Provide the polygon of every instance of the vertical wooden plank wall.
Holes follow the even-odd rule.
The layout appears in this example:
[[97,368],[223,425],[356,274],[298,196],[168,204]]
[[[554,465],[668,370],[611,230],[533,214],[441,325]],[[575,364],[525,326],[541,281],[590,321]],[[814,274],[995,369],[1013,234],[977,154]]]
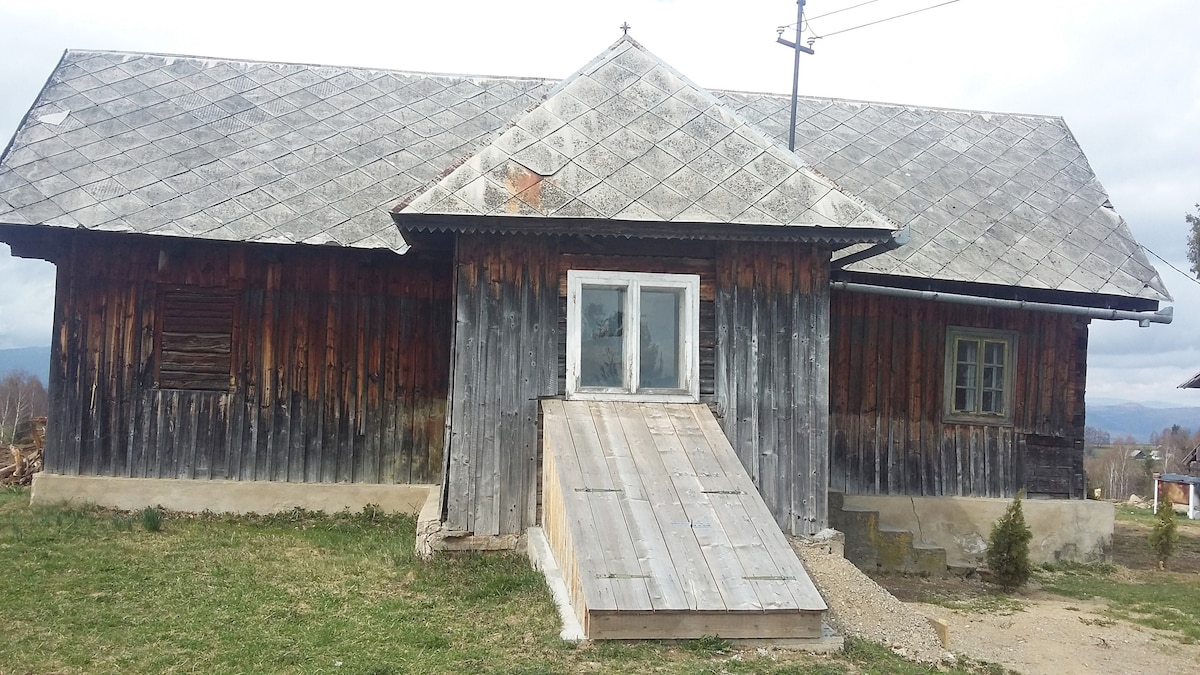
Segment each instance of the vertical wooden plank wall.
[[457,243],[453,363],[443,507],[447,530],[484,536],[519,533],[535,523],[536,505],[539,397],[553,396],[557,391],[558,301],[558,265],[557,240],[547,237],[508,236],[501,240],[483,235],[460,235]]
[[773,244],[730,244],[719,253],[717,295],[716,402],[722,427],[781,528],[791,534],[811,534],[827,526],[828,452],[829,304],[828,249],[807,245]]
[[[1075,476],[1082,460],[1087,334],[1087,321],[1067,315],[932,302],[840,291],[832,293],[831,372],[831,489],[856,494],[948,495],[1009,497],[1047,467]],[[943,423],[946,329],[949,325],[1017,331],[1012,425]],[[1082,496],[1081,485],[1054,486],[1060,496]],[[1042,451],[1028,458],[1022,449],[1028,445]]]
[[[381,252],[348,251],[323,247],[277,247],[169,241],[161,254],[163,242],[117,235],[89,235],[76,239],[70,252],[59,261],[51,371],[52,406],[46,470],[60,474],[165,478],[261,480],[307,482],[425,483],[439,481],[449,360],[450,260],[424,260]],[[230,391],[194,391],[156,388],[154,358],[158,292],[167,284],[236,290]]]

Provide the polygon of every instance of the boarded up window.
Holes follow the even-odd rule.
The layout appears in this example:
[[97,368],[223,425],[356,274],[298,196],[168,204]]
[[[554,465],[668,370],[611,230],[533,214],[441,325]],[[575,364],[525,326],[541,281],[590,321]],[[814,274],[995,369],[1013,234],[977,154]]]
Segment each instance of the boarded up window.
[[161,290],[159,298],[160,327],[157,381],[159,388],[216,391],[226,391],[230,389],[233,318],[235,299],[232,293],[223,289],[176,288]]

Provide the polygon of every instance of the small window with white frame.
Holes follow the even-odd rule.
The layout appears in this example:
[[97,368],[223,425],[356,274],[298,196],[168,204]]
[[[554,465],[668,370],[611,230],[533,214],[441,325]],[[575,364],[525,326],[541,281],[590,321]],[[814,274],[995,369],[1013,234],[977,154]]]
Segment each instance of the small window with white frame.
[[625,272],[568,270],[566,389],[568,398],[597,400],[612,399],[671,402],[697,402],[699,389],[698,337],[699,331],[699,276],[692,274],[660,274]]
[[947,340],[944,415],[946,421],[980,422],[1006,424],[1013,420],[1013,372],[1016,360],[1015,353],[1016,333],[1009,331],[949,327],[947,333]]

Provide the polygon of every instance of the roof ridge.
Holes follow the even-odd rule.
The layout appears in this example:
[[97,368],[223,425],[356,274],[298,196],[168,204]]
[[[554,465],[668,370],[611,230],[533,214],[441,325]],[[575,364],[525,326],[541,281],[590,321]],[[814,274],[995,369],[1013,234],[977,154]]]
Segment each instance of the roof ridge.
[[[997,115],[1010,117],[1058,120],[1065,121],[1062,116],[1045,114],[997,111],[978,109],[923,105],[829,96],[805,95],[801,94],[798,98],[802,100],[839,102],[843,103],[893,107],[938,112],[947,112],[986,115]],[[726,89],[710,89],[715,94],[725,94],[763,96],[790,99],[790,94],[770,92],[753,91]]]
[[[234,63],[341,69],[357,71],[371,71],[420,76],[511,81],[565,82],[585,69],[605,53],[623,42],[627,42],[651,54],[647,48],[631,36],[623,36],[583,67],[565,77],[543,76],[500,75],[480,73],[464,73],[403,69],[373,66],[206,56],[202,55],[159,52],[69,48],[65,50],[64,57],[77,54],[95,54]],[[890,106],[910,109],[1044,119],[1065,120],[1062,116],[1043,114],[912,104],[889,101],[803,94],[798,97],[803,100],[840,102],[854,104]],[[790,94],[775,92],[703,87],[685,76],[668,63],[659,59],[667,67],[702,90],[714,95],[725,94],[790,98]]]
[[473,80],[482,79],[501,81],[518,81],[543,82],[558,81],[556,77],[517,76],[458,73],[400,69],[380,67],[331,64],[219,57],[151,52],[138,52],[118,50],[68,49],[64,53],[64,59],[69,56],[82,54],[157,58],[231,64],[242,64],[268,66],[287,66],[311,68],[324,68],[353,71],[365,71],[416,76],[457,78]]

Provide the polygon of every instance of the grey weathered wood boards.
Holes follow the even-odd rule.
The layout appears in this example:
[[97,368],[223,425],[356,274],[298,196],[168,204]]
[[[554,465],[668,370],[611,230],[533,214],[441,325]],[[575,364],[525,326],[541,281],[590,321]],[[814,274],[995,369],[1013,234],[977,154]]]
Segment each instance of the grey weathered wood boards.
[[829,313],[828,250],[818,246],[733,244],[723,248],[718,258],[716,380],[716,400],[723,429],[780,527],[791,534],[812,534],[827,526],[828,452]]
[[[317,482],[426,483],[439,480],[449,357],[450,301],[450,260],[306,247],[159,241],[126,235],[84,233],[56,258],[59,276],[51,370],[51,405],[46,470],[70,475]],[[202,374],[177,367],[197,354],[181,331],[203,333],[213,354],[200,359]],[[232,333],[218,341],[207,319],[227,312],[232,298]],[[180,290],[189,298],[217,298],[215,305],[196,300],[179,307]]]
[[[831,412],[833,438],[830,488],[850,493],[1011,497],[1022,486],[1037,494],[1083,497],[1082,453],[1087,334],[1087,320],[1063,315],[901,299],[861,293],[835,292],[832,297]],[[1006,425],[943,422],[946,330],[950,326],[1009,330],[1017,332],[1012,424]]]
[[703,405],[561,401],[542,401],[545,493],[544,525],[552,548],[566,576],[574,607],[592,639],[683,639],[715,634],[732,638],[809,638],[818,636],[825,605],[707,407]]
[[447,443],[448,459],[443,501],[447,529],[481,536],[519,533],[534,523],[536,507],[538,397],[554,395],[557,385],[558,306],[557,254],[553,239],[542,237],[508,237],[502,240],[476,235],[461,235],[458,241],[456,265],[456,312],[453,343],[453,369]]

